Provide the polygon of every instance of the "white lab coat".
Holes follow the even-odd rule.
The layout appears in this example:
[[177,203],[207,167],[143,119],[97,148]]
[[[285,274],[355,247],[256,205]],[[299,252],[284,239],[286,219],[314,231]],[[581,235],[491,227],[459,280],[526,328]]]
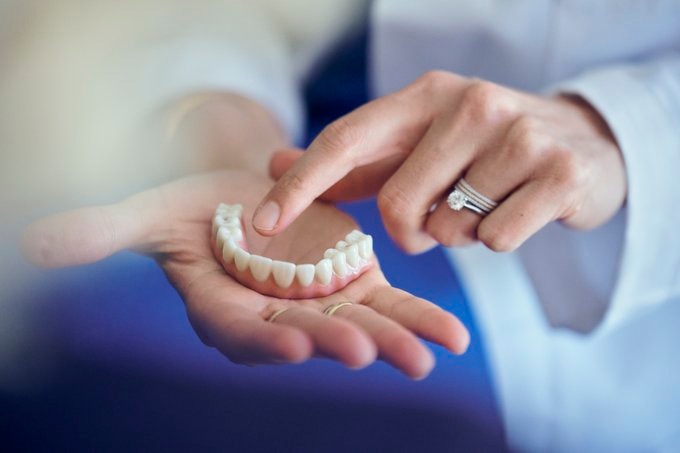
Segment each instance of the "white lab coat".
[[426,70],[440,68],[531,91],[563,91],[577,93],[589,100],[604,116],[620,144],[626,164],[629,186],[626,208],[605,226],[590,232],[575,232],[556,224],[548,226],[516,253],[498,255],[480,246],[450,252],[459,270],[482,329],[510,445],[516,449],[536,451],[637,451],[680,450],[680,281],[680,90],[680,1],[515,1],[489,0],[470,2],[461,1],[442,2],[378,1],[373,12],[372,72],[377,95],[395,91]]
[[[680,449],[680,303],[680,51],[680,0],[524,0],[434,1],[378,0],[372,4],[370,68],[376,96],[401,88],[429,69],[444,69],[534,92],[570,91],[586,97],[608,121],[624,153],[630,188],[625,209],[606,225],[592,232],[570,231],[557,224],[546,227],[516,253],[498,255],[480,246],[451,251],[483,334],[510,446],[529,451],[651,451]],[[145,0],[134,7],[150,4],[135,23],[122,13],[126,36],[139,34],[130,61],[136,76],[124,78],[123,92],[134,82],[136,100],[142,92],[153,106],[195,90],[218,89],[238,91],[268,105],[293,137],[300,137],[304,128],[299,87],[315,62],[338,36],[342,23],[349,23],[361,13],[362,2],[313,2],[286,2],[194,2]],[[114,102],[127,102],[123,94],[110,89]],[[7,84],[16,94],[21,83]],[[108,14],[105,24],[117,20]]]

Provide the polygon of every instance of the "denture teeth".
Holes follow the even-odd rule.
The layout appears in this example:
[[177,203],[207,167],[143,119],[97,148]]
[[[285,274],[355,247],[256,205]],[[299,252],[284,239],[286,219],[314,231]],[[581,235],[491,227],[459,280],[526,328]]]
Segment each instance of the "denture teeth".
[[242,241],[243,237],[243,233],[241,229],[240,228],[228,227],[224,227],[222,228],[227,228],[229,234],[231,238],[238,242]]
[[347,234],[345,240],[346,242],[351,244],[356,243],[365,237],[366,235],[361,232],[362,231],[357,230],[353,230],[353,231]]
[[234,254],[234,259],[236,267],[238,271],[245,271],[248,267],[251,256],[251,254],[241,248],[237,247]]
[[347,262],[351,267],[355,268],[359,267],[360,263],[360,257],[358,248],[358,244],[353,244],[346,248],[344,252],[346,255]]
[[315,274],[315,266],[312,264],[302,264],[296,266],[296,273],[297,279],[301,286],[306,287],[310,285],[313,282]]
[[231,236],[227,228],[223,227],[220,227],[217,233],[216,240],[216,242],[218,249],[222,249],[226,240],[231,238]]
[[368,259],[372,256],[373,252],[373,240],[370,235],[366,235],[362,240],[357,243],[359,254],[363,259]]
[[235,253],[238,247],[233,239],[229,239],[231,238],[225,240],[222,248],[222,252],[223,260],[227,263],[231,263],[234,258]]
[[324,285],[328,285],[331,281],[333,269],[332,261],[329,259],[322,259],[316,264],[315,269],[315,276],[318,282]]
[[224,225],[224,217],[223,219],[220,215],[216,215],[213,217],[212,226],[212,231],[214,236],[217,233],[218,229]]
[[226,217],[224,220],[224,226],[232,227],[241,229],[241,223],[239,218],[237,217]]
[[373,255],[373,241],[371,236],[365,234],[358,230],[354,230],[347,234],[344,240],[338,241],[334,248],[330,248],[325,251],[321,260],[316,264],[304,264],[296,265],[290,262],[280,261],[249,253],[240,246],[245,237],[241,220],[244,208],[239,204],[231,205],[219,203],[212,220],[212,229],[218,250],[222,251],[223,261],[228,264],[234,262],[237,270],[241,272],[248,270],[256,281],[265,282],[271,275],[278,286],[284,288],[290,287],[296,278],[300,286],[308,288],[315,280],[323,285],[330,285],[334,274],[341,278],[358,269]]
[[224,217],[232,216],[235,217],[241,217],[243,208],[241,204],[229,205],[222,203],[220,203],[217,208],[216,213],[221,215]]
[[272,259],[264,257],[257,255],[251,255],[249,265],[251,273],[255,279],[260,282],[264,282],[269,276],[272,271]]
[[296,267],[293,263],[282,261],[273,261],[272,272],[275,281],[278,286],[284,288],[288,288],[292,283],[294,279],[296,271]]
[[345,277],[349,272],[347,264],[346,254],[343,252],[339,252],[333,256],[332,260],[334,272],[340,277]]

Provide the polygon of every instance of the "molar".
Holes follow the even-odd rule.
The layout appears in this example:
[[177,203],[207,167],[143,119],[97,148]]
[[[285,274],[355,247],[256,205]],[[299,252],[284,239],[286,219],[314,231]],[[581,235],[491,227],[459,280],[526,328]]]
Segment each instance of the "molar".
[[213,217],[212,226],[212,231],[213,235],[217,234],[219,228],[223,226],[225,221],[224,220],[220,215],[216,215]]
[[241,217],[243,209],[242,204],[228,205],[221,202],[216,209],[216,213],[226,217],[228,216]]
[[226,226],[241,229],[241,223],[239,218],[230,216],[224,218],[224,222],[223,225]]
[[322,259],[316,264],[315,269],[315,276],[318,282],[323,285],[327,285],[330,283],[332,276],[332,261],[329,259]]
[[315,266],[312,264],[302,264],[296,266],[296,273],[298,281],[302,287],[307,287],[313,282],[315,274]]
[[296,267],[293,263],[282,261],[273,261],[272,272],[275,281],[278,286],[284,288],[288,288],[292,283],[295,276],[296,271]]
[[257,255],[251,255],[249,263],[250,270],[252,275],[257,281],[262,282],[266,280],[269,276],[272,271],[272,259],[264,257]]
[[216,240],[217,247],[221,250],[226,240],[231,238],[231,236],[227,228],[223,227],[220,227],[217,233]]
[[357,230],[353,230],[353,231],[347,234],[345,238],[346,242],[351,244],[359,242],[366,235],[361,232],[362,231]]

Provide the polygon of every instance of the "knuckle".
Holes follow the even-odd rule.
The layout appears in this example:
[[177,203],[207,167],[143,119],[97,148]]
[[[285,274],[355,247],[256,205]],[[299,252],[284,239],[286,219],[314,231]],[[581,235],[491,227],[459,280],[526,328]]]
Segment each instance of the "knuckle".
[[487,247],[493,251],[498,252],[510,252],[514,250],[518,247],[515,240],[510,232],[486,226],[484,223],[479,228],[477,234],[481,242]]
[[535,118],[528,116],[522,116],[515,120],[509,131],[508,138],[508,151],[513,159],[524,161],[534,161],[540,158],[545,147],[546,141],[540,122]]
[[324,128],[315,141],[318,146],[325,152],[330,152],[342,154],[359,145],[364,140],[364,133],[362,128],[357,125],[350,119],[346,116],[343,116],[329,124]]
[[467,110],[473,121],[487,123],[494,122],[514,114],[516,108],[514,100],[507,89],[493,83],[486,81],[475,81],[467,87],[463,95],[462,102],[463,108]]
[[576,154],[569,149],[561,147],[556,147],[551,150],[551,156],[553,163],[553,178],[556,186],[568,192],[575,192],[584,182],[587,177],[587,169],[582,160],[578,158]]
[[283,178],[279,181],[278,186],[281,193],[303,193],[307,191],[307,184],[303,178],[299,175],[295,173],[289,173]]
[[414,85],[419,88],[427,92],[438,93],[442,90],[449,89],[459,78],[453,74],[442,70],[434,70],[426,72],[417,79]]
[[403,219],[410,215],[410,208],[411,202],[410,198],[404,190],[393,184],[387,183],[379,193],[377,199],[378,208],[385,222],[391,225],[403,223]]
[[468,245],[474,243],[477,239],[474,228],[466,228],[447,222],[431,221],[433,222],[428,222],[426,230],[438,243],[446,247],[459,246]]

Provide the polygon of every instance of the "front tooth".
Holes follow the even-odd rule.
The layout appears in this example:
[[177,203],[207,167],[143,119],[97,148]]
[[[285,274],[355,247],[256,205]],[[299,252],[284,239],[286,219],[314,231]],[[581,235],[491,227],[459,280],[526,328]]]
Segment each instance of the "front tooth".
[[339,253],[337,249],[333,248],[328,248],[324,253],[324,259],[331,259],[338,253]]
[[322,259],[316,264],[315,269],[315,276],[317,280],[323,285],[327,285],[330,283],[332,276],[332,261],[329,259]]
[[355,268],[359,267],[360,261],[359,251],[357,244],[353,244],[346,249],[345,252],[347,259],[348,264],[352,267]]
[[351,244],[356,243],[361,240],[365,236],[361,231],[357,230],[353,230],[353,231],[347,234],[345,240],[346,242]]
[[257,255],[251,255],[249,265],[251,273],[255,279],[260,282],[264,282],[269,276],[272,270],[272,260],[268,258]]
[[372,255],[373,251],[373,241],[372,236],[368,235],[358,243],[358,247],[360,256],[365,259],[369,259]]
[[241,248],[239,246],[235,251],[234,256],[235,264],[238,271],[243,271],[247,269],[251,256],[252,255]]
[[296,265],[296,272],[297,278],[301,286],[306,287],[310,285],[314,279],[315,273],[315,265],[311,264]]
[[338,241],[335,247],[337,250],[342,251],[347,247],[348,243],[344,241],[340,240],[342,241]]
[[235,241],[230,238],[226,239],[222,248],[222,253],[223,259],[226,263],[230,263],[234,258],[235,253],[238,248]]
[[278,260],[273,262],[272,272],[275,281],[278,286],[284,288],[288,288],[292,283],[295,276],[296,270],[296,266],[292,263]]
[[343,252],[338,252],[332,259],[333,264],[333,268],[336,274],[340,277],[345,277],[349,272],[347,264],[346,254]]

